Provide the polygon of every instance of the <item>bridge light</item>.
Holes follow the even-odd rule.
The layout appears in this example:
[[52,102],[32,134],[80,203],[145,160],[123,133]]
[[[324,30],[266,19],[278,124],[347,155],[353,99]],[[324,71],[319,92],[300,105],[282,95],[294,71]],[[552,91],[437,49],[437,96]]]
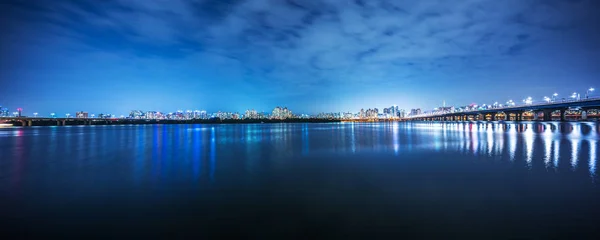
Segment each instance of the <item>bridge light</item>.
[[586,92],[586,98],[590,97],[589,96],[589,93],[593,92],[595,89],[593,88],[589,88]]
[[551,99],[545,96],[544,99],[546,102],[550,103]]

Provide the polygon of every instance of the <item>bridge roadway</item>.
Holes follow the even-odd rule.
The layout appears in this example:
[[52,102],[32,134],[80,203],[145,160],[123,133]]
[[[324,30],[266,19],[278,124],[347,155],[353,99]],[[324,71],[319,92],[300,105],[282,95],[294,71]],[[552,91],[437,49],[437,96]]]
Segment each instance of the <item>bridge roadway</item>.
[[[456,112],[439,112],[427,113],[413,116],[409,116],[406,120],[411,121],[456,121],[479,120],[487,120],[494,121],[498,120],[510,120],[519,121],[524,120],[524,113],[531,113],[533,120],[538,120],[549,121],[553,120],[552,114],[559,111],[558,119],[565,122],[567,116],[566,114],[567,110],[577,110],[581,111],[580,116],[581,120],[588,120],[588,110],[600,109],[600,98],[588,98],[590,99],[575,100],[556,102],[531,104],[497,108]],[[499,117],[504,115],[503,119]]]

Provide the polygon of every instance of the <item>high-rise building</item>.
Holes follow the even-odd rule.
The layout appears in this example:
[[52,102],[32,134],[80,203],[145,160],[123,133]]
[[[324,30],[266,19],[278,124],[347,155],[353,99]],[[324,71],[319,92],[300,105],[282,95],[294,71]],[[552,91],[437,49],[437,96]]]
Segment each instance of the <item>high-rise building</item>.
[[271,117],[273,119],[284,119],[291,118],[292,116],[292,112],[286,107],[280,108],[282,107],[276,106],[272,112]]
[[401,118],[405,118],[406,116],[406,111],[404,109],[400,109],[399,111],[399,115],[397,115]]
[[158,112],[154,111],[147,111],[145,114],[145,119],[149,119],[153,120],[155,119],[159,119],[159,115]]
[[145,118],[145,113],[143,111],[139,110],[132,110],[129,115],[129,118],[136,119],[141,119]]
[[258,119],[259,117],[259,115],[256,110],[252,109],[253,110],[246,110],[245,115],[244,113],[244,118],[247,119]]
[[416,108],[418,109],[411,109],[410,115],[418,115],[422,113],[420,108]]
[[0,108],[0,117],[8,117],[10,114],[8,108],[3,108],[1,105]]
[[22,113],[23,109],[21,108],[17,108],[17,114],[18,112],[17,117],[22,117]]
[[76,112],[76,118],[88,118],[88,114],[87,112],[79,111],[81,112]]

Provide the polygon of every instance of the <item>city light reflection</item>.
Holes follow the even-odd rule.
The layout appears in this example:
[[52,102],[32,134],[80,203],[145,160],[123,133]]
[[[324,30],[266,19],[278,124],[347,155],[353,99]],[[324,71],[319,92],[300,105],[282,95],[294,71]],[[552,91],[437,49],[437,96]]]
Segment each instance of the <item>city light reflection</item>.
[[597,152],[597,140],[595,139],[588,139],[589,147],[589,169],[590,175],[594,180],[596,176]]
[[581,130],[580,125],[576,124],[575,124],[573,125],[572,126],[572,131],[570,135],[571,139],[571,162],[572,170],[575,171],[577,167],[578,163],[578,157],[581,138]]
[[213,180],[214,182],[214,177],[216,165],[216,140],[215,127],[211,127],[210,144],[210,168],[209,177],[212,183]]
[[551,130],[551,126],[549,123],[542,135],[545,148],[545,152],[544,161],[546,167],[550,167],[551,163],[552,153],[552,138],[553,134]]
[[530,124],[524,125],[525,129],[526,128],[523,134],[524,136],[525,147],[526,157],[526,161],[528,166],[531,167],[532,163],[533,149],[534,137],[533,126]]

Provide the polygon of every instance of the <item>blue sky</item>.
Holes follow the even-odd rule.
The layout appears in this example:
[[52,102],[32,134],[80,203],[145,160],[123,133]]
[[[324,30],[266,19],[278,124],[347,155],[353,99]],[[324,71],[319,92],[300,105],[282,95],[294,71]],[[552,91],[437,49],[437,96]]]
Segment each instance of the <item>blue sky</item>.
[[0,1],[0,105],[14,109],[22,106],[26,113],[73,112],[81,110],[96,113],[126,114],[133,109],[166,111],[204,109],[210,111],[242,111],[249,109],[269,111],[276,106],[287,106],[297,113],[352,111],[372,107],[381,108],[395,104],[406,109],[419,107],[429,109],[440,106],[444,99],[448,105],[502,102],[531,96],[535,99],[557,92],[563,96],[598,85],[600,73],[600,17],[595,12],[599,4],[592,0],[509,0],[421,1],[259,0],[251,1],[229,0],[192,0],[28,1]]

